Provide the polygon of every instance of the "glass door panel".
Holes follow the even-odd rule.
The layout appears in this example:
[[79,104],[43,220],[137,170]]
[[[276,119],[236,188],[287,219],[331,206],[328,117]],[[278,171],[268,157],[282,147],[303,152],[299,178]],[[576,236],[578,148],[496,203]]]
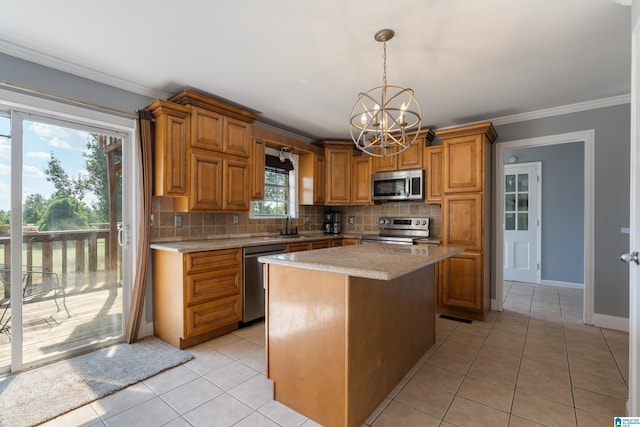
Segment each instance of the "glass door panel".
[[40,360],[54,358],[70,351],[120,338],[123,333],[123,305],[121,255],[117,242],[117,229],[121,216],[122,175],[120,166],[122,158],[122,140],[98,133],[75,129],[57,123],[25,120],[23,124],[23,163],[22,172],[23,222],[23,258],[22,262],[23,290],[23,363],[28,365]]
[[[5,197],[0,197],[0,306],[0,331],[0,370],[16,370],[65,357],[80,349],[97,346],[122,340],[124,324],[122,252],[118,242],[118,227],[122,220],[122,149],[123,139],[92,128],[13,112],[11,120],[0,113],[0,135],[12,134],[11,140],[0,137],[0,189]],[[15,212],[10,235],[3,233],[6,214],[10,210]],[[15,262],[11,263],[11,247]],[[11,176],[16,177],[13,183],[8,180]]]
[[9,116],[0,111],[0,194],[4,195],[0,199],[0,372],[8,370],[11,362],[11,346],[10,342],[11,310],[10,304],[11,290],[11,273],[10,233],[11,225],[10,210],[11,166],[11,148],[10,135],[11,129]]

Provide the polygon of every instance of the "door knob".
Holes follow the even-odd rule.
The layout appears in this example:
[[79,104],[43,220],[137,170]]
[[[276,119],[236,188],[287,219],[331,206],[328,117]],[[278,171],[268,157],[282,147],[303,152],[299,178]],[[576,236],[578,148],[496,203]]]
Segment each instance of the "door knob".
[[622,254],[619,259],[623,262],[629,263],[633,262],[638,265],[640,265],[640,257],[639,252],[635,251],[636,252]]

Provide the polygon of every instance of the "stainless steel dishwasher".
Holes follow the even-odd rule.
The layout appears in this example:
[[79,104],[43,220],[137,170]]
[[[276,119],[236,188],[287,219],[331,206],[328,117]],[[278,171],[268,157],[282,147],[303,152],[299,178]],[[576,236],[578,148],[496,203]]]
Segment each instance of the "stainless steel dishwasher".
[[263,283],[263,264],[257,261],[260,256],[286,253],[286,244],[272,244],[270,245],[256,246],[243,248],[243,323],[247,323],[265,316],[265,291]]

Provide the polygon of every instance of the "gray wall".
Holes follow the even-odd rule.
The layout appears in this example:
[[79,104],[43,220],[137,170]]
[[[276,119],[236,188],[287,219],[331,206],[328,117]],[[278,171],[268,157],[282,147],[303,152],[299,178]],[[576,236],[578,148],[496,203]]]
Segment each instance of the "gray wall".
[[[620,254],[628,251],[629,243],[628,235],[621,233],[620,229],[629,225],[629,191],[630,113],[630,104],[615,106],[504,125],[496,127],[498,135],[497,143],[591,129],[595,129],[595,228],[594,305],[595,313],[628,318],[628,266],[620,262],[618,258]],[[545,227],[551,226],[547,220]],[[546,172],[543,164],[543,174]],[[550,180],[545,175],[545,181]],[[576,251],[581,249],[576,245]]]
[[31,89],[35,89],[56,95],[73,99],[134,114],[138,110],[147,106],[152,102],[152,98],[134,93],[70,74],[4,54],[0,53],[0,82],[5,82]]
[[517,156],[517,164],[541,161],[542,180],[541,199],[542,204],[541,231],[541,280],[577,283],[584,284],[584,165],[584,142],[563,144],[523,149],[504,150],[505,165],[511,156]]

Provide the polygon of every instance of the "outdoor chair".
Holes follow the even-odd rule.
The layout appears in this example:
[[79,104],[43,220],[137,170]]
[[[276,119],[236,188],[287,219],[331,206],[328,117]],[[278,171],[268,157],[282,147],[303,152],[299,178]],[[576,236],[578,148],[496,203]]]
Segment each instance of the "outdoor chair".
[[[66,305],[66,297],[64,287],[60,286],[59,278],[57,273],[47,271],[43,269],[33,268],[22,271],[23,300],[23,304],[27,304],[48,299],[51,294],[57,309],[56,313],[61,311],[59,300],[61,297],[61,302],[66,312],[68,317],[70,317],[70,313]],[[10,298],[4,297],[0,301],[0,310],[2,310],[0,317],[0,332],[9,332],[8,323],[11,317],[10,312]],[[5,296],[10,293],[6,291],[10,288],[10,274],[11,270],[5,265],[0,265],[0,280],[3,284]]]

